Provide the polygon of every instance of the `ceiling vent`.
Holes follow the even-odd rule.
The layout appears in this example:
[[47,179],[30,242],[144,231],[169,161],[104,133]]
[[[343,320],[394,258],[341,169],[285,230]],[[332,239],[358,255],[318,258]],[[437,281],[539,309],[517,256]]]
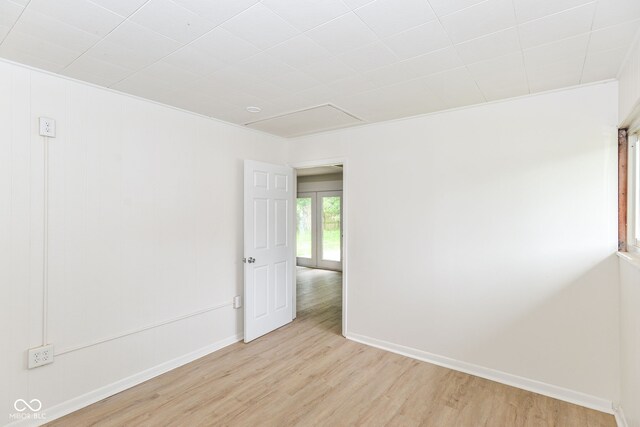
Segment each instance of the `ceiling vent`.
[[274,117],[246,123],[246,126],[252,128],[284,137],[295,137],[309,134],[324,131],[362,124],[362,120],[330,104],[326,104]]

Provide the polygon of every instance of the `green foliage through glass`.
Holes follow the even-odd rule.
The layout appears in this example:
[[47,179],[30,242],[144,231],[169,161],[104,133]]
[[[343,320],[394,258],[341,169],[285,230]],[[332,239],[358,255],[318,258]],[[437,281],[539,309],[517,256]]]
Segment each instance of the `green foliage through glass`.
[[297,249],[297,257],[306,258],[312,258],[312,205],[310,197],[303,197],[301,198],[297,198],[296,211],[297,218],[296,227]]

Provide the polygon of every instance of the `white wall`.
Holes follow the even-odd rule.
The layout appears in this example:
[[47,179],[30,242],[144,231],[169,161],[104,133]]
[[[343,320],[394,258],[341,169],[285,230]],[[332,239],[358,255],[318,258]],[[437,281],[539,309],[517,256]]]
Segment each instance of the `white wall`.
[[620,281],[621,291],[620,295],[621,305],[621,397],[620,404],[623,410],[629,427],[640,427],[640,294],[640,264],[633,264],[625,259],[620,259]]
[[[620,259],[620,268],[621,321],[620,325],[621,353],[621,394],[620,403],[630,427],[640,427],[640,310],[640,270],[625,259]],[[640,129],[640,33],[634,45],[630,50],[629,55],[619,75],[619,119],[623,127],[628,127],[632,130]]]
[[619,398],[619,321],[618,264],[616,256],[616,167],[617,83],[608,83],[393,122],[370,125],[295,139],[290,146],[290,162],[346,157],[345,176],[348,217],[348,335],[403,346],[554,385],[614,402]]
[[[285,163],[286,144],[280,139],[0,61],[0,301],[2,349],[0,353],[0,425],[5,423],[16,399],[41,399],[45,413],[60,403],[194,351],[237,338],[242,331],[241,311],[231,309],[230,302],[242,290],[242,162],[244,158]],[[25,349],[41,345],[43,325],[43,139],[37,134],[37,117],[46,116],[57,119],[58,137],[50,141],[50,179],[48,303],[48,341],[54,344],[58,353],[202,311],[191,317],[57,356],[54,364],[27,371]]]
[[620,121],[625,123],[625,125],[629,125],[632,113],[636,119],[640,118],[640,32],[635,44],[631,47],[626,60],[619,74],[619,117]]
[[[606,84],[302,138],[284,144],[281,140],[108,91],[0,62],[0,289],[1,312],[0,396],[7,414],[16,398],[43,400],[44,410],[172,359],[235,337],[241,330],[241,313],[226,305],[241,291],[242,274],[242,158],[284,163],[288,145],[290,162],[346,156],[349,199],[349,332],[380,339],[613,400],[618,400],[619,334],[618,264],[615,258],[616,84]],[[55,117],[59,136],[50,143],[50,257],[48,296],[48,340],[61,352],[200,311],[198,315],[60,355],[53,365],[26,371],[25,349],[41,344],[43,324],[42,247],[43,141],[37,134],[37,116]]]

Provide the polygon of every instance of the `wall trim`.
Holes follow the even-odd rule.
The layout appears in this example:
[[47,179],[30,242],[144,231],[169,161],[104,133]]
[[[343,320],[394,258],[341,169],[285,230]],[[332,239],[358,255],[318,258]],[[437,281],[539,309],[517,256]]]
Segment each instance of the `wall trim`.
[[88,343],[69,347],[59,351],[55,351],[54,357],[56,357],[79,350],[104,343],[148,330],[193,317],[225,307],[229,307],[233,305],[233,301],[229,301],[189,313],[151,324],[112,335],[107,337],[95,340]]
[[617,426],[620,427],[629,427],[629,425],[624,414],[623,410],[621,406],[617,406],[614,410],[614,414]]
[[549,384],[481,366],[434,354],[413,348],[350,332],[346,337],[350,340],[398,354],[483,378],[543,395],[610,414],[614,414],[614,409],[612,401],[554,385]]
[[635,253],[631,252],[618,252],[620,251],[616,252],[617,256],[619,257],[621,261],[619,262],[625,262],[631,265],[636,268],[640,269],[640,254]]
[[45,408],[42,412],[46,414],[46,420],[33,420],[27,419],[21,420],[8,424],[8,426],[39,426],[52,421],[137,385],[212,353],[237,342],[241,341],[243,338],[242,334],[236,334],[191,352],[132,375],[61,403],[49,408]]

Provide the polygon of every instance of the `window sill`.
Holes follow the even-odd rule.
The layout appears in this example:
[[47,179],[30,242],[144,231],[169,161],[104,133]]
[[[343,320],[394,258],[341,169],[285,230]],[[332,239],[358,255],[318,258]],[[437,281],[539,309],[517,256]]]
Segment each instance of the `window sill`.
[[630,252],[617,252],[618,257],[623,260],[624,260],[635,267],[639,269],[640,269],[640,253]]

